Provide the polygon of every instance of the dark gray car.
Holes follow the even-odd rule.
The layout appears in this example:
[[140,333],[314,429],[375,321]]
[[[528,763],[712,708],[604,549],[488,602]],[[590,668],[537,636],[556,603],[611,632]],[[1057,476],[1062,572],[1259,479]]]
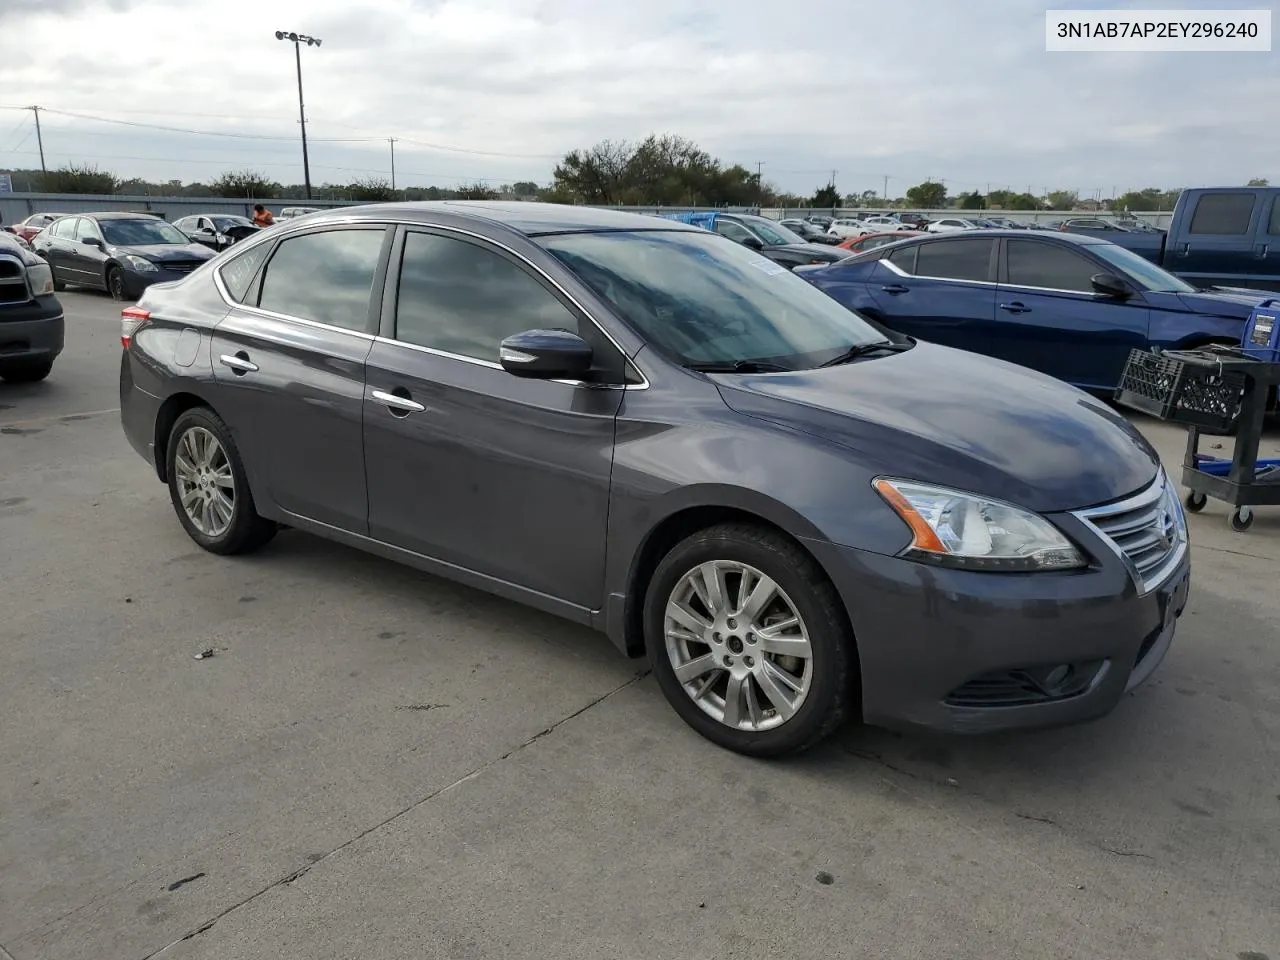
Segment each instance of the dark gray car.
[[813,745],[847,716],[892,726],[978,731],[1076,721],[1103,715],[1162,661],[1186,600],[1189,568],[1185,521],[1176,492],[1151,448],[1119,414],[1081,392],[1024,368],[884,332],[761,255],[699,228],[623,213],[528,203],[447,202],[362,207],[327,213],[251,237],[181,282],[156,284],[122,318],[121,414],[127,437],[168,485],[181,524],[202,548],[226,555],[262,547],[283,525],[341,541],[599,628],[628,656],[649,655],[662,691],[689,725],[722,746],[758,756],[785,753]]
[[118,300],[134,300],[149,284],[181,278],[214,256],[213,251],[196,243],[174,226],[153,215],[121,212],[83,214],[61,218],[37,235],[32,247],[49,263],[59,290],[68,284],[105,290]]

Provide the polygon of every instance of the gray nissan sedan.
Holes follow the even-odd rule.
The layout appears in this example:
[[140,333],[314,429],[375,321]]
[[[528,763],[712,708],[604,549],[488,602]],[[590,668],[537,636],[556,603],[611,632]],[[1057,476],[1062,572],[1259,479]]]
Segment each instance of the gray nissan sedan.
[[254,235],[180,281],[155,284],[122,317],[121,412],[127,438],[167,485],[179,520],[195,543],[218,555],[260,549],[282,526],[321,535],[599,628],[627,656],[648,655],[662,691],[688,725],[723,747],[753,755],[779,755],[814,745],[848,716],[887,726],[973,732],[1081,721],[1107,713],[1166,656],[1189,589],[1189,548],[1180,499],[1152,449],[1120,415],[1082,392],[1022,367],[910,339],[875,326],[756,252],[707,231],[652,217],[534,203],[446,202],[345,208]]

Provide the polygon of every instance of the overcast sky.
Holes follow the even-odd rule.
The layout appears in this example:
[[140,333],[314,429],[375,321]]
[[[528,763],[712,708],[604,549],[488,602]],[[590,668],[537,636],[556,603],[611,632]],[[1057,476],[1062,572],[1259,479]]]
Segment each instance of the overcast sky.
[[[468,180],[546,182],[563,152],[607,138],[637,140],[653,132],[683,134],[727,162],[764,163],[765,179],[804,194],[835,176],[841,191],[881,190],[887,174],[891,196],[926,177],[945,178],[950,192],[997,187],[1102,191],[1242,182],[1257,175],[1280,181],[1275,125],[1280,83],[1275,54],[1085,54],[1044,52],[1044,8],[1134,6],[1097,0],[1043,4],[1019,0],[805,0],[360,0],[0,0],[0,106],[39,104],[49,166],[88,161],[123,176],[200,181],[234,168],[252,168],[286,183],[302,180],[293,49],[273,37],[276,29],[310,33],[324,43],[302,51],[314,183],[389,173],[389,136],[403,138],[396,144],[398,185],[453,185]],[[0,170],[39,165],[31,113],[0,108]],[[1160,1],[1147,7],[1260,7],[1266,4]],[[131,121],[134,127],[70,117],[54,111]],[[215,132],[217,136],[166,132],[145,125]]]

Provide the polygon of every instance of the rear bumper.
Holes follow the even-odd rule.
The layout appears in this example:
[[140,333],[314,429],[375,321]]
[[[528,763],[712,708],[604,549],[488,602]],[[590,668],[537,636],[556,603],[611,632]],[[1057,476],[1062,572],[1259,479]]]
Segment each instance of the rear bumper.
[[122,350],[119,388],[121,419],[123,431],[135,451],[151,464],[159,476],[156,458],[155,443],[155,431],[162,400],[138,387],[133,379],[128,350]]
[[65,340],[65,321],[62,307],[54,296],[38,298],[23,304],[0,304],[0,361],[17,359],[28,360],[53,360],[62,352]]
[[[1008,575],[951,570],[819,542],[805,541],[833,579],[844,600],[855,633],[861,670],[863,717],[870,724],[967,734],[1062,725],[1091,720],[1112,711],[1124,693],[1150,677],[1168,651],[1189,589],[1189,562],[1187,558],[1159,588],[1142,597],[1118,558],[1082,572]],[[1076,681],[1047,696],[1020,693],[1027,678],[1044,678],[1061,665],[1071,665]]]

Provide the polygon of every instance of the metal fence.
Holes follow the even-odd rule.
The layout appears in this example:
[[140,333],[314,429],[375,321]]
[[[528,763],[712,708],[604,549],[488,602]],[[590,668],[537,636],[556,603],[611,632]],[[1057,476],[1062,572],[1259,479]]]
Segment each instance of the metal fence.
[[[263,202],[274,212],[293,206],[332,208],[361,205],[360,201],[290,200],[273,200],[259,201],[224,198],[55,194],[35,193],[0,193],[0,223],[11,224],[35,213],[77,213],[95,211],[147,211],[171,221],[193,214],[233,214],[250,216],[254,202]],[[759,213],[772,219],[801,218],[816,215],[851,217],[890,211],[886,208],[842,208],[837,210],[808,208],[703,207],[691,206],[613,206],[608,208],[649,215],[685,212]],[[1043,222],[1071,217],[1098,217],[1111,220],[1115,214],[1084,211],[976,211],[949,209],[891,210],[895,213],[917,213],[927,218],[1001,216],[1021,222]],[[1172,215],[1168,212],[1135,211],[1129,214],[1161,229],[1167,228]]]

